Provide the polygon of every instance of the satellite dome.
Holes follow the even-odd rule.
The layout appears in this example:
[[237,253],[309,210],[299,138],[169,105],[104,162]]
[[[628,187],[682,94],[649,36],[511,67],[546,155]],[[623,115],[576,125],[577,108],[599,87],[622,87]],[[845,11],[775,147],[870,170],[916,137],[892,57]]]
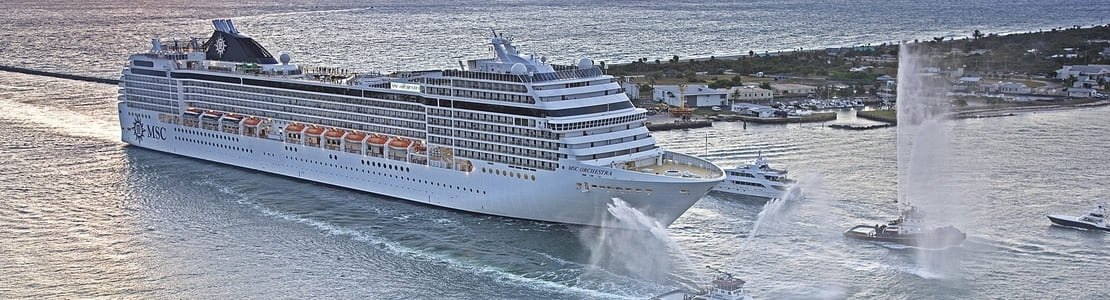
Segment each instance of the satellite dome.
[[288,64],[291,60],[291,59],[290,55],[286,53],[282,53],[281,55],[280,53],[279,59],[283,65],[288,65]]
[[510,73],[516,75],[522,75],[526,73],[527,72],[527,68],[524,64],[520,63],[516,63],[511,66]]
[[591,68],[593,65],[592,61],[590,59],[586,58],[582,58],[579,62],[578,64],[578,68],[583,69]]

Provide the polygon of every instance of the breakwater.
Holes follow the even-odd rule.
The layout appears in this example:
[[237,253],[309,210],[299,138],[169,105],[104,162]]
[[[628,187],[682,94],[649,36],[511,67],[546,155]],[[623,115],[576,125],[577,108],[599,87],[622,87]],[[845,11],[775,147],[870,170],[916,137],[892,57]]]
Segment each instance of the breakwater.
[[650,123],[646,125],[647,129],[651,131],[694,128],[708,127],[712,126],[712,122],[707,120],[700,120],[696,121],[680,121],[660,123]]
[[822,122],[836,120],[837,118],[835,112],[831,112],[827,113],[817,113],[807,116],[772,117],[766,118],[734,115],[728,116],[721,116],[721,120],[726,121],[740,121],[756,123],[781,124],[792,123]]
[[102,78],[54,72],[43,71],[11,66],[4,66],[0,65],[0,71],[20,73],[32,75],[45,76],[66,79],[77,80],[89,82],[109,84],[118,85],[120,81],[117,79]]

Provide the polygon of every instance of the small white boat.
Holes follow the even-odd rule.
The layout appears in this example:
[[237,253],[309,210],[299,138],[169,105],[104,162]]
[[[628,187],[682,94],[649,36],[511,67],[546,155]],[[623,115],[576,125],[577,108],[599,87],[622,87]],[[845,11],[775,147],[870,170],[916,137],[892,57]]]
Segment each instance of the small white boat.
[[725,169],[726,176],[726,180],[715,186],[712,191],[750,196],[761,198],[779,198],[795,181],[787,177],[787,170],[777,169],[769,167],[766,159],[760,154],[753,162],[737,168]]
[[1087,230],[1099,230],[1110,231],[1110,225],[1107,224],[1106,215],[1107,202],[1100,202],[1097,207],[1086,214],[1078,217],[1074,216],[1060,215],[1046,215],[1055,225],[1084,229]]

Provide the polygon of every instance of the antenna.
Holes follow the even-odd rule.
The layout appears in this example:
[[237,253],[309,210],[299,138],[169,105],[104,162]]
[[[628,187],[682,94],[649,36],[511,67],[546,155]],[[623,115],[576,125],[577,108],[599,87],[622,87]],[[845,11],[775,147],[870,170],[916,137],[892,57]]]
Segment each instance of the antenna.
[[728,278],[732,278],[733,276],[733,275],[727,272],[725,272],[721,270],[707,265],[706,268],[713,271],[724,275],[728,277]]

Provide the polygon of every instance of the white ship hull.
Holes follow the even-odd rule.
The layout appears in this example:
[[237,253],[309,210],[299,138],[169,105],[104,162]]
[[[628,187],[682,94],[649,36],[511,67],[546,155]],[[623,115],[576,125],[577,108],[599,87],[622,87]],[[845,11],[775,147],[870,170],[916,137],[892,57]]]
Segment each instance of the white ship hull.
[[727,180],[713,187],[712,191],[749,196],[759,198],[764,198],[768,199],[775,198],[782,196],[783,191],[776,190],[771,188],[764,188],[731,183]]
[[[572,161],[563,162],[564,166],[552,171],[541,170],[533,171],[515,169],[503,164],[475,161],[475,171],[468,172],[315,147],[269,139],[232,134],[162,122],[156,119],[158,112],[130,108],[122,102],[118,105],[123,142],[135,146],[275,174],[312,181],[437,206],[471,212],[524,219],[596,226],[602,226],[612,216],[606,211],[613,198],[619,198],[665,225],[669,225],[719,182],[722,178],[699,179],[661,176],[639,172],[577,164]],[[590,188],[591,184],[610,188]]]

